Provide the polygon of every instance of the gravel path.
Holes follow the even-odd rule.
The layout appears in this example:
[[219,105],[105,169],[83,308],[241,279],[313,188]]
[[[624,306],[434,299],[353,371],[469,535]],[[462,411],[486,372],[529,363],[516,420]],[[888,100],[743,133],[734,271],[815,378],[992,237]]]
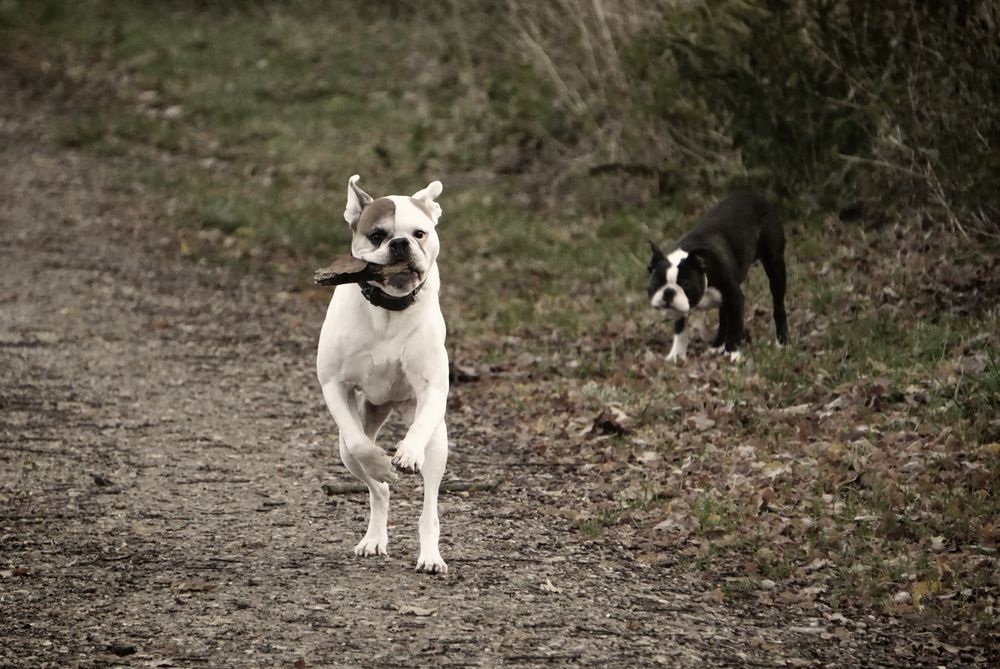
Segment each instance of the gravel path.
[[915,666],[916,631],[882,621],[720,604],[701,594],[712,589],[689,572],[645,565],[623,541],[589,541],[551,509],[570,505],[592,485],[572,461],[548,462],[514,451],[501,432],[480,430],[477,407],[483,381],[453,386],[452,454],[446,479],[497,480],[497,489],[442,495],[442,551],[452,570],[444,578],[415,574],[419,479],[408,476],[393,488],[389,558],[359,560],[350,550],[364,529],[367,501],[363,494],[326,496],[322,483],[351,481],[336,456],[334,428],[314,377],[314,347],[325,308],[271,279],[183,259],[158,207],[139,187],[113,180],[113,171],[93,157],[54,149],[46,111],[0,82],[0,667],[101,667],[650,666]]

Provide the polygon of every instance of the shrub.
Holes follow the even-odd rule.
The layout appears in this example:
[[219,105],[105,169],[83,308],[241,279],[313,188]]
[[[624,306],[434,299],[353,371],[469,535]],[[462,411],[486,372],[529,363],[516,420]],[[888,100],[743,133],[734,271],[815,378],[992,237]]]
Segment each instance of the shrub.
[[[548,3],[508,0],[509,13],[492,27],[494,41],[470,40],[500,53],[478,56],[477,71],[487,73],[496,124],[492,138],[520,137],[518,168],[540,167],[590,175],[614,171],[652,178],[660,195],[678,184],[709,189],[749,185],[874,221],[920,218],[967,232],[1000,233],[1000,196],[994,184],[1000,165],[1000,7],[990,0],[931,3],[914,0],[861,1],[805,0],[640,1],[558,0]],[[472,5],[456,5],[460,14],[459,32],[473,30]],[[532,69],[533,77],[518,70],[512,63]]]
[[983,232],[1000,232],[1000,199],[994,184],[1000,161],[996,147],[1000,141],[1000,5],[982,0],[947,3],[894,0],[880,3],[807,0],[731,2],[707,6],[700,3],[677,15],[656,38],[677,64],[676,80],[685,94],[704,99],[740,149],[747,167],[763,169],[772,185],[785,194],[809,191],[826,203],[863,213],[869,218],[896,218],[918,209],[963,231],[969,226]]

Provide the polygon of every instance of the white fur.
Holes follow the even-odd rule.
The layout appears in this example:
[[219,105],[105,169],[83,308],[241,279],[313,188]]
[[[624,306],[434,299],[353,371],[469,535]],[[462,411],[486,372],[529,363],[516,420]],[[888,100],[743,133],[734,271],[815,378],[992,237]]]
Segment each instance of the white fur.
[[681,333],[674,335],[671,350],[667,357],[667,362],[674,362],[686,359],[686,353],[689,340],[689,332],[686,327]]
[[413,199],[422,201],[428,208],[431,214],[432,220],[436,223],[441,213],[441,207],[435,201],[437,197],[441,194],[443,187],[440,181],[435,181],[430,183],[427,187],[415,193],[411,196]]
[[[423,510],[419,522],[420,547],[417,570],[446,573],[447,567],[439,552],[438,488],[444,472],[448,453],[445,413],[448,390],[448,361],[445,345],[446,327],[438,302],[440,279],[436,262],[438,243],[433,220],[405,197],[392,196],[397,208],[395,234],[411,234],[419,225],[430,237],[417,261],[423,265],[424,285],[415,302],[403,311],[391,311],[375,307],[365,300],[357,284],[340,285],[333,294],[320,335],[317,359],[317,373],[327,405],[340,431],[340,454],[347,469],[369,487],[370,517],[367,532],[354,550],[361,556],[387,554],[388,482],[398,479],[392,465],[422,473],[424,488]],[[374,442],[381,426],[392,410],[398,411],[411,424],[392,459]],[[363,198],[352,194],[358,177],[351,177],[345,218],[350,222],[352,196],[357,202],[359,219]],[[427,187],[429,202],[442,190],[439,181]],[[380,257],[377,251],[364,258]],[[352,248],[360,244],[356,234]]]
[[[668,284],[657,290],[649,300],[649,304],[655,309],[664,309],[671,312],[667,317],[683,318],[687,310],[686,306],[682,309],[679,307],[676,293],[668,305],[663,296],[671,287],[676,291],[681,289],[675,283],[672,287]],[[687,296],[682,293],[683,299],[680,301],[687,306]]]
[[[675,284],[672,286],[668,284],[658,289],[649,302],[653,308],[664,310],[667,312],[667,317],[672,319],[683,318],[690,310],[687,296],[679,286]],[[665,301],[664,296],[665,292],[671,288],[676,291],[669,304]]]
[[678,313],[685,314],[691,311],[691,307],[687,295],[679,285],[676,285],[675,289],[676,291],[669,307]]
[[345,207],[344,218],[352,228],[356,225],[361,214],[363,207],[370,203],[373,198],[357,186],[359,175],[353,175],[349,180],[347,195],[347,203]]
[[663,302],[663,296],[664,288],[660,287],[650,300],[650,305],[655,309],[665,308],[666,306]]
[[690,255],[682,249],[676,249],[666,256],[667,261],[671,264],[667,271],[667,284],[676,284],[678,273],[678,267],[682,260],[686,259]]

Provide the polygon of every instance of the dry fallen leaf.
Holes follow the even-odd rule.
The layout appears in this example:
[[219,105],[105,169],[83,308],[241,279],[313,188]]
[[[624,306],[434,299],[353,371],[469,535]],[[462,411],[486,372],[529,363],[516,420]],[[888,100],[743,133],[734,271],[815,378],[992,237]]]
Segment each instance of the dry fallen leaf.
[[710,602],[718,604],[722,604],[725,600],[725,596],[723,592],[720,588],[716,588],[716,589],[706,592],[701,597],[702,601]]
[[920,581],[914,584],[911,592],[913,604],[919,608],[921,605],[921,600],[925,595],[940,592],[941,588],[941,584],[940,581],[934,580],[932,581]]
[[696,431],[701,432],[711,428],[715,426],[716,421],[709,418],[703,413],[702,413],[691,416],[687,419],[686,423]]
[[610,434],[621,435],[628,434],[631,430],[631,421],[628,415],[623,411],[616,407],[607,407],[600,412],[593,422],[588,434],[593,435]]
[[137,521],[133,521],[130,525],[130,529],[132,533],[141,536],[150,536],[153,532],[150,528],[144,525]]
[[545,582],[541,584],[540,588],[544,591],[551,593],[559,593],[563,591],[553,584],[550,579],[546,578]]

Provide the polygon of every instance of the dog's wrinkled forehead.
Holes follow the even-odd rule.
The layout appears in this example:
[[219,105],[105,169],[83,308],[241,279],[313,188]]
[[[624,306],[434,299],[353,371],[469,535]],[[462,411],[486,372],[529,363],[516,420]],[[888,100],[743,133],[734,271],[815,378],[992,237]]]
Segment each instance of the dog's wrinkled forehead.
[[374,200],[362,210],[356,229],[356,234],[366,236],[378,226],[390,229],[397,229],[397,223],[403,226],[407,224],[432,226],[432,213],[425,202],[411,197],[403,198],[399,196],[384,196]]
[[374,200],[367,206],[362,211],[356,230],[357,234],[365,236],[378,224],[383,223],[391,227],[395,224],[396,207],[395,203],[388,197],[381,197]]

